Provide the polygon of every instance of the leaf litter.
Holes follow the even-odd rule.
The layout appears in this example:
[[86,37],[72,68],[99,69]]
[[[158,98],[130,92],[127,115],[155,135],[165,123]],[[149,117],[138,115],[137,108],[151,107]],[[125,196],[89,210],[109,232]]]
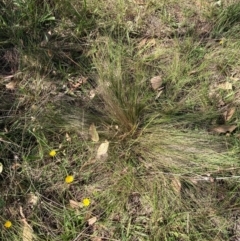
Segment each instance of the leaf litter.
[[152,78],[151,79],[150,81],[152,89],[155,91],[159,89],[162,85],[162,80],[161,76],[156,76]]
[[217,134],[221,134],[232,133],[237,127],[237,125],[221,125],[217,126],[213,128],[210,129],[210,132]]
[[107,154],[109,146],[109,143],[106,139],[105,142],[101,143],[97,151],[96,159],[99,160],[105,160],[108,156],[108,152]]
[[94,142],[98,142],[99,140],[99,135],[96,129],[96,127],[94,123],[93,122],[90,126],[89,131],[90,136],[92,141]]
[[25,241],[32,241],[33,239],[33,230],[31,226],[30,226],[26,220],[27,219],[24,219],[21,220],[23,223],[22,240]]
[[9,82],[9,83],[5,85],[6,89],[11,90],[15,90],[16,86],[16,82],[13,81]]
[[229,121],[232,117],[234,114],[236,110],[236,108],[234,107],[232,107],[230,108],[223,113],[223,116],[225,121]]
[[33,230],[31,226],[27,221],[27,219],[26,219],[24,214],[23,213],[22,207],[20,205],[20,215],[22,218],[21,220],[23,224],[22,229],[22,241],[32,241],[34,238],[34,234]]

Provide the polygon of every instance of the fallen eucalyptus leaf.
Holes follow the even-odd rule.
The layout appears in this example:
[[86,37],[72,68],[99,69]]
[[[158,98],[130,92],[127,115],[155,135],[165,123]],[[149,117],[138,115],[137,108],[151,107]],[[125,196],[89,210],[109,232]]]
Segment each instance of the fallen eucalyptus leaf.
[[212,132],[218,134],[232,133],[237,127],[237,125],[222,125],[215,127],[209,130]]
[[159,86],[160,88],[162,84],[162,78],[160,76],[157,76],[153,77],[150,81],[151,85],[153,90],[158,90]]
[[74,209],[78,209],[83,207],[82,203],[80,202],[75,201],[73,200],[69,200],[69,206]]
[[139,49],[147,47],[152,47],[156,45],[156,40],[154,38],[148,39],[149,38],[146,38],[142,39],[138,45],[138,47]]
[[95,97],[96,93],[97,92],[93,89],[91,90],[90,90],[89,94],[89,98],[92,99]]
[[10,90],[14,90],[16,86],[16,82],[11,81],[10,83],[9,81],[9,83],[5,85],[6,89]]
[[142,39],[138,45],[138,48],[142,48],[146,43],[147,42],[147,38],[143,38],[145,39]]
[[92,124],[91,125],[89,129],[89,133],[91,137],[91,140],[95,142],[98,142],[99,140],[99,136],[95,126],[94,123]]
[[152,47],[156,45],[156,40],[153,38],[152,38],[147,41],[147,45],[148,47]]
[[98,217],[93,217],[89,219],[88,218],[88,222],[87,220],[89,226],[92,226],[95,222],[96,224],[97,218]]
[[100,145],[97,151],[96,159],[97,158],[99,160],[107,158],[108,155],[107,155],[109,144],[110,143],[106,140],[105,142]]
[[27,196],[27,204],[34,206],[36,205],[39,199],[40,198],[33,193],[31,191]]
[[181,183],[178,177],[174,177],[171,181],[171,185],[173,189],[176,194],[180,194],[181,192]]
[[218,86],[219,89],[230,90],[232,90],[232,83],[228,82],[223,82],[225,83],[220,83]]
[[71,138],[68,133],[65,134],[66,140],[67,142],[71,142]]
[[32,241],[33,239],[33,230],[31,226],[27,223],[26,219],[22,219],[23,225],[22,240],[25,241]]
[[223,113],[223,114],[225,121],[229,121],[232,117],[235,112],[236,108],[235,107],[231,107],[231,108]]
[[93,241],[102,241],[104,240],[100,237],[94,237],[90,240]]

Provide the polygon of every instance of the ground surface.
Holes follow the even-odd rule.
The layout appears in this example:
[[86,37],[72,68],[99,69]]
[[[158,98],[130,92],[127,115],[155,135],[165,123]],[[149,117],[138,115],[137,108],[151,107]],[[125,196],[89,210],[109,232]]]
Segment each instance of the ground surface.
[[240,47],[240,5],[238,1],[190,1],[138,0],[126,1],[122,0],[56,1],[17,0],[9,1],[1,0],[0,5],[1,12],[0,21],[0,164],[0,178],[1,240],[98,241],[112,240],[125,241],[196,241],[214,241],[240,241],[240,186],[239,137],[240,69],[239,51]]

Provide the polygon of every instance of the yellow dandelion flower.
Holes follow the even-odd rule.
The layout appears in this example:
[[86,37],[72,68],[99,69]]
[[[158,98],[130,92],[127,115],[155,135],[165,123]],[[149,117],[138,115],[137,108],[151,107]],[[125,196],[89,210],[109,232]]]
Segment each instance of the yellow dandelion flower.
[[85,207],[89,206],[91,202],[90,203],[90,199],[86,198],[85,197],[82,201],[83,206]]
[[72,183],[74,179],[75,178],[71,175],[69,175],[65,178],[65,182],[68,184]]
[[8,220],[7,220],[4,225],[5,228],[10,228],[12,226],[12,222]]
[[49,153],[49,156],[53,157],[56,156],[56,151],[55,150],[51,150]]

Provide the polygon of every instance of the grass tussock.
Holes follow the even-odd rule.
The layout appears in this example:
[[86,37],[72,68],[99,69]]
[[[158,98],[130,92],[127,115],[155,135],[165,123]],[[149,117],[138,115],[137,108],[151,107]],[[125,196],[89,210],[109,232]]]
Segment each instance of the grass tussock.
[[[0,32],[0,153],[0,197],[1,225],[0,240],[23,240],[27,237],[34,240],[65,241],[87,240],[92,241],[115,240],[131,241],[224,240],[239,241],[239,117],[239,83],[240,75],[238,50],[240,43],[237,37],[239,5],[237,1],[206,2],[201,0],[194,3],[171,1],[116,1],[113,5],[112,1],[23,1],[1,1]],[[157,87],[153,86],[153,80],[158,80]]]
[[135,62],[134,50],[131,46],[126,47],[119,42],[119,43],[107,38],[103,43],[99,43],[97,47],[97,51],[93,59],[99,76],[97,81],[99,94],[104,102],[104,113],[109,115],[109,119],[112,119],[113,123],[118,125],[123,132],[133,134],[141,123],[141,119],[143,116],[143,112],[148,106],[148,97],[144,95],[144,90],[148,91],[148,86],[144,75],[144,71],[140,69],[137,73],[134,72],[135,66],[140,64]]

